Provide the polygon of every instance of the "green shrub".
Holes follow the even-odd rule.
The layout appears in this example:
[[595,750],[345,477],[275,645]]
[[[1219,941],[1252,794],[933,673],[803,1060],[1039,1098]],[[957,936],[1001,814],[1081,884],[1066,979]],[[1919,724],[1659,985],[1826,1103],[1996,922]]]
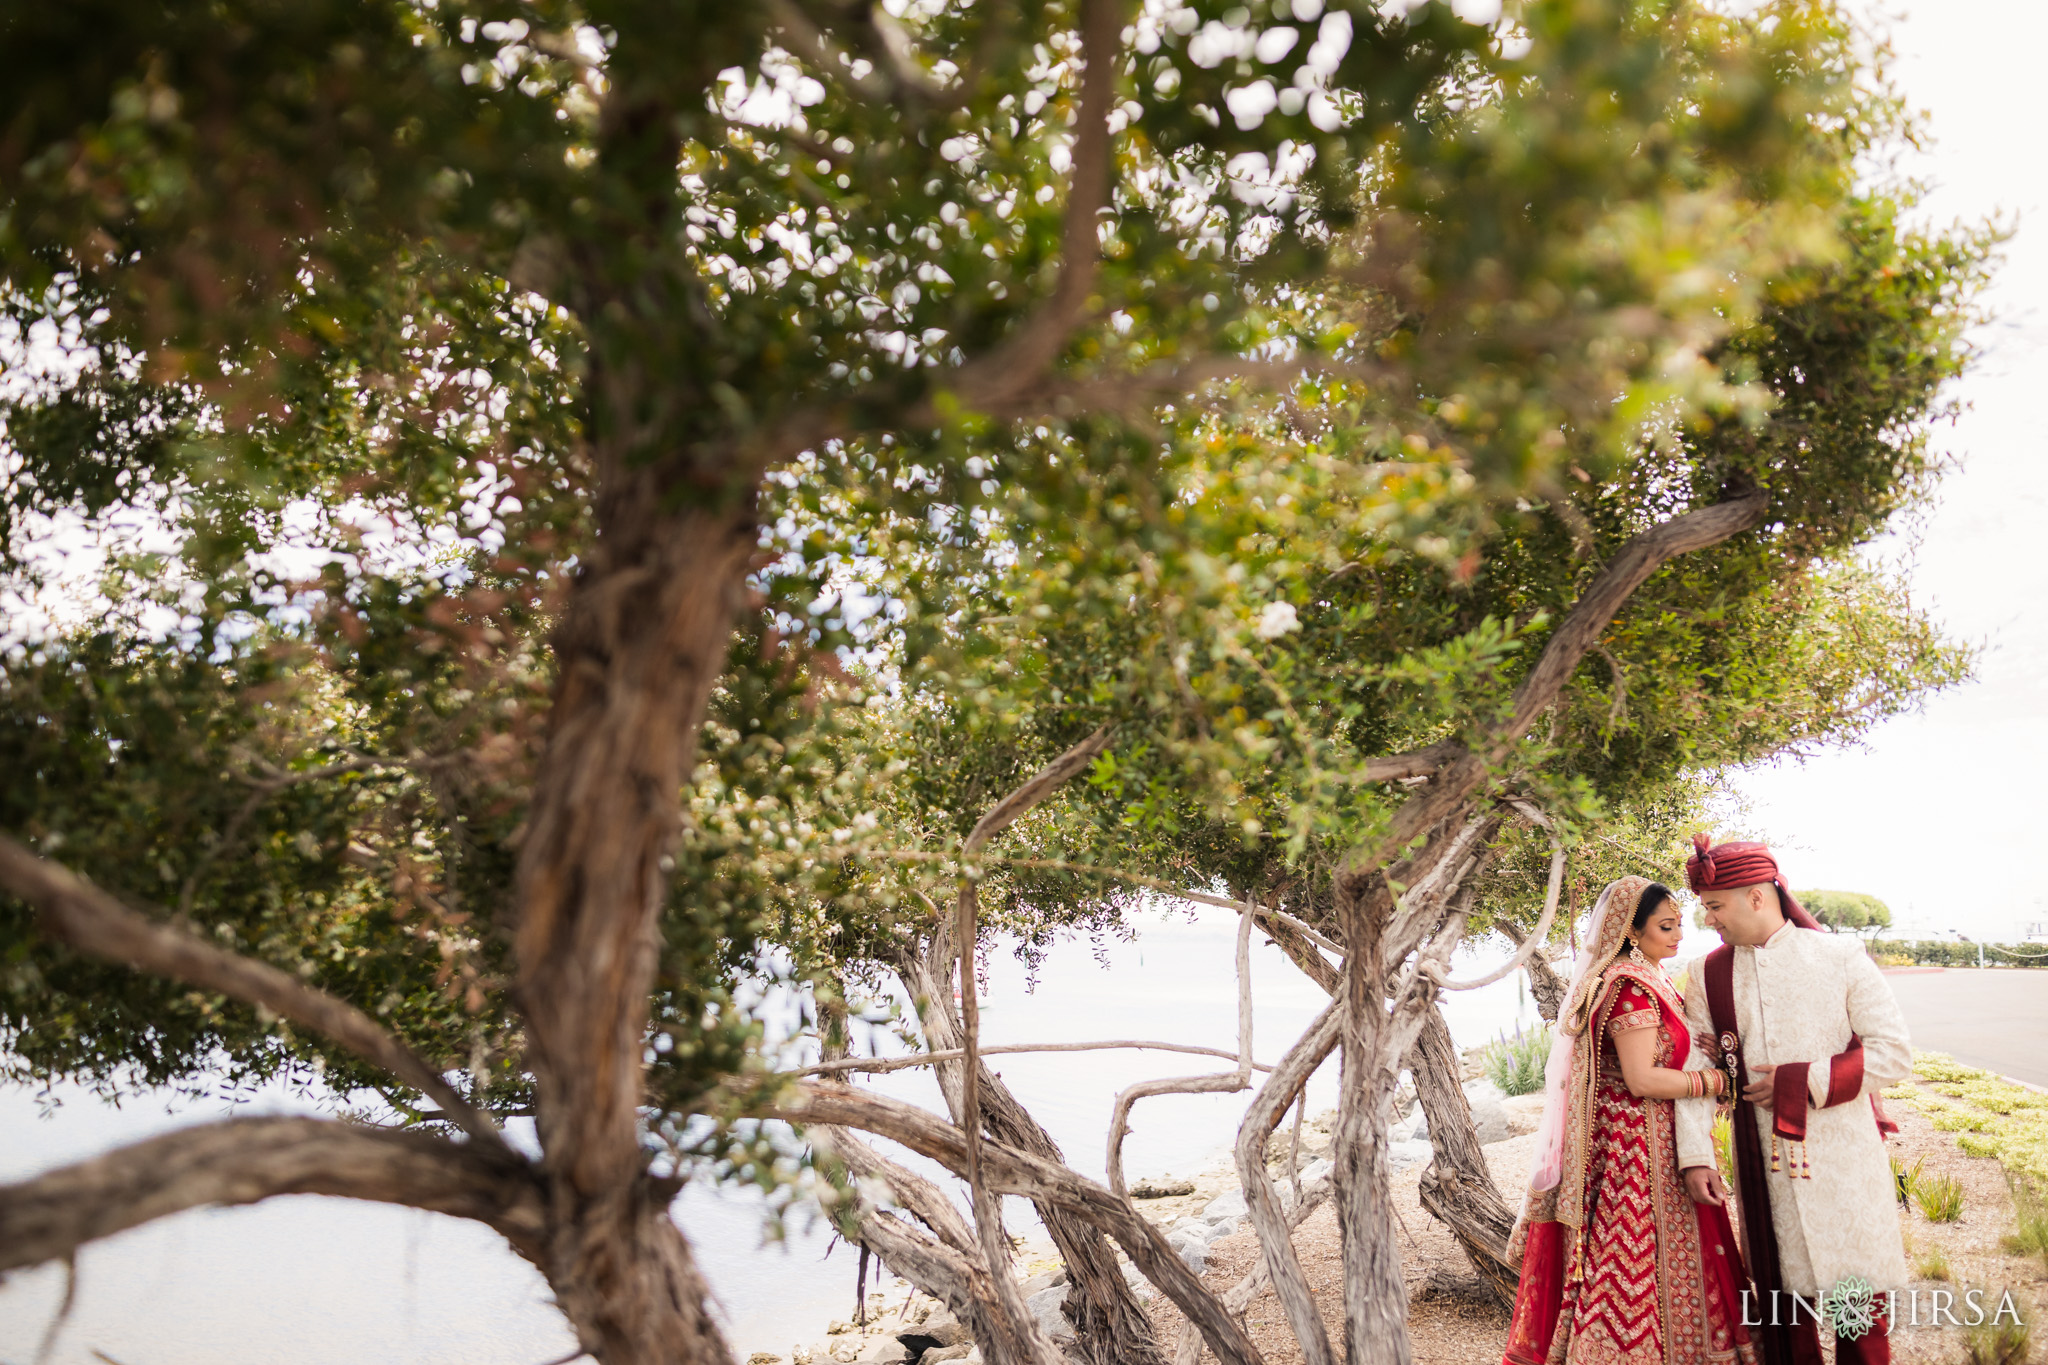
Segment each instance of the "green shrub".
[[1895,1154],[1890,1157],[1898,1201],[1901,1206],[1908,1206],[1912,1203],[1914,1186],[1924,1165],[1924,1157],[1918,1160],[1910,1167],[1905,1166],[1901,1158]]
[[2016,1231],[2005,1238],[2005,1248],[2013,1254],[2036,1257],[2048,1268],[2048,1192],[2038,1182],[2008,1171],[2007,1178],[2014,1202],[2017,1226]]
[[2015,1323],[1992,1323],[1964,1329],[1965,1354],[1969,1365],[2025,1365],[2029,1357],[2030,1339],[2030,1326],[2023,1321]]
[[2008,1081],[1992,1072],[1959,1064],[1943,1053],[1919,1052],[1914,1057],[1915,1074],[1926,1084],[1894,1087],[1886,1096],[1914,1104],[1940,1129],[1955,1133],[1959,1149],[1971,1156],[1996,1158],[2008,1171],[2048,1186],[2048,1096]]
[[1915,1275],[1920,1279],[1936,1281],[1949,1281],[1952,1276],[1952,1270],[1944,1248],[1937,1244],[1917,1250],[1914,1255],[1913,1266]]
[[1913,1197],[1926,1217],[1933,1223],[1955,1222],[1961,1215],[1964,1204],[1964,1193],[1960,1180],[1953,1176],[1920,1174],[1912,1182]]
[[1507,1096],[1516,1096],[1537,1093],[1543,1089],[1551,1036],[1547,1028],[1540,1025],[1530,1030],[1517,1029],[1512,1037],[1503,1034],[1487,1047],[1482,1060],[1486,1076]]
[[[1869,942],[1868,951],[1875,960],[1885,966],[1924,965],[1973,968],[1979,965],[1979,945],[1974,943],[1943,941],[1909,942],[1878,939]],[[2048,968],[2048,952],[2039,945],[2009,944],[1983,944],[1983,965],[2024,969]]]

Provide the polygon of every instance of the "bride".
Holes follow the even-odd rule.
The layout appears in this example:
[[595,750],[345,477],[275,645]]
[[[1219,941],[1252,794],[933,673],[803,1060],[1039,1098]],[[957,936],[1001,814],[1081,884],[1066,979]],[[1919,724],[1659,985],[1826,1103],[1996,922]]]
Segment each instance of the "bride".
[[1725,1208],[1690,1201],[1677,1164],[1672,1102],[1719,1093],[1726,1079],[1718,1070],[1683,1071],[1691,1043],[1679,997],[1661,963],[1675,953],[1684,929],[1678,907],[1667,887],[1632,875],[1610,884],[1599,898],[1561,1011],[1546,1073],[1547,1094],[1529,1190],[1509,1250],[1521,1260],[1521,1281],[1503,1365],[1694,1365],[1737,1360],[1750,1365],[1756,1360],[1741,1319],[1739,1289],[1748,1284]]

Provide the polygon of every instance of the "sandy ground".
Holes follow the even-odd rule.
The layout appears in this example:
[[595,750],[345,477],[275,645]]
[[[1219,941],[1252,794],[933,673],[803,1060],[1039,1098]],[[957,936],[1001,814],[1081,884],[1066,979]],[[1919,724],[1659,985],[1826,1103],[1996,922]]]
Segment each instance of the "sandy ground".
[[[1487,1297],[1453,1237],[1419,1206],[1416,1169],[1394,1178],[1394,1198],[1409,1305],[1414,1356],[1419,1365],[1499,1365],[1510,1316]],[[1334,1343],[1342,1343],[1337,1231],[1332,1210],[1325,1204],[1297,1230],[1294,1242]],[[1251,1336],[1270,1365],[1293,1365],[1303,1357],[1270,1290],[1250,1304],[1245,1317]],[[1220,1292],[1240,1281],[1257,1257],[1256,1237],[1247,1229],[1212,1244],[1206,1284]],[[1515,1204],[1526,1181],[1535,1138],[1526,1136],[1490,1145],[1486,1150],[1496,1182]],[[1164,1341],[1173,1341],[1181,1326],[1182,1316],[1161,1297],[1152,1308]],[[1203,1361],[1216,1359],[1205,1350]]]
[[[2048,1330],[2048,1271],[2039,1260],[2006,1255],[2000,1243],[2014,1225],[2012,1203],[2002,1169],[1995,1160],[1968,1157],[1908,1104],[1894,1102],[1889,1108],[1903,1130],[1891,1147],[1908,1166],[1924,1158],[1924,1172],[1955,1175],[1964,1185],[1963,1217],[1952,1224],[1932,1224],[1916,1209],[1900,1214],[1910,1261],[1938,1247],[1949,1259],[1949,1281],[1915,1280],[1922,1323],[1931,1317],[1935,1291],[1954,1293],[1959,1317],[1963,1291],[1981,1289],[1988,1314],[2007,1290],[2027,1320],[2041,1323],[2032,1358],[2041,1359]],[[1510,1316],[1487,1297],[1453,1238],[1419,1206],[1415,1171],[1396,1178],[1394,1194],[1417,1365],[1499,1365]],[[1334,1344],[1341,1341],[1338,1245],[1333,1216],[1327,1206],[1308,1218],[1294,1240]],[[1893,1338],[1896,1365],[1960,1365],[1968,1360],[1964,1330],[1958,1326],[1915,1326],[1906,1321],[1913,1300],[1901,1294],[1901,1323]],[[1258,1347],[1272,1365],[1293,1365],[1303,1358],[1270,1290],[1251,1304],[1245,1321]],[[1213,1244],[1206,1284],[1221,1293],[1242,1278],[1257,1256],[1255,1236],[1246,1230]],[[1486,1148],[1496,1182],[1514,1205],[1525,1182],[1535,1139],[1521,1136]],[[1164,1341],[1172,1342],[1182,1324],[1179,1313],[1161,1298],[1152,1310]]]
[[[1921,1267],[1927,1254],[1939,1248],[1950,1263],[1947,1282],[1920,1278],[1913,1283],[1923,1324],[1932,1316],[1933,1294],[1941,1290],[1959,1295],[1970,1289],[1982,1289],[1987,1312],[1994,1310],[2001,1294],[2009,1290],[2021,1314],[2035,1325],[2032,1359],[2041,1360],[2048,1341],[2048,1270],[2040,1259],[2009,1256],[2000,1244],[2015,1226],[2012,1200],[2002,1167],[1995,1159],[1968,1157],[1955,1146],[1953,1135],[1934,1129],[1928,1119],[1905,1102],[1891,1101],[1887,1112],[1900,1123],[1901,1133],[1890,1146],[1908,1167],[1924,1158],[1923,1173],[1954,1175],[1966,1191],[1962,1216],[1955,1223],[1933,1224],[1916,1208],[1901,1215],[1910,1266]],[[1951,1326],[1915,1326],[1907,1320],[1912,1303],[1901,1294],[1900,1324],[1893,1333],[1895,1365],[1942,1365],[1967,1360],[1964,1330]]]

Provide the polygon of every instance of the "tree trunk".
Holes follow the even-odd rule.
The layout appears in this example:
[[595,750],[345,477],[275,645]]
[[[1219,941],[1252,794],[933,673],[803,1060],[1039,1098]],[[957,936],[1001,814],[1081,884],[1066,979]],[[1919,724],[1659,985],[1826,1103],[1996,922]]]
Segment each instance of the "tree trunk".
[[1512,1306],[1519,1270],[1508,1262],[1506,1250],[1514,1219],[1491,1177],[1462,1086],[1458,1053],[1440,1009],[1431,1004],[1425,1011],[1422,1029],[1406,1057],[1427,1122],[1434,1158],[1419,1182],[1423,1207],[1453,1232],[1481,1280],[1504,1305]]
[[731,1353],[704,1311],[705,1287],[666,1208],[671,1189],[647,1178],[640,1133],[648,1002],[660,955],[659,919],[668,889],[663,864],[679,828],[681,794],[694,763],[700,719],[728,653],[731,625],[756,537],[750,507],[665,511],[675,496],[650,467],[624,468],[622,460],[604,470],[600,527],[553,643],[559,671],[549,733],[520,850],[516,944],[527,1057],[537,1080],[536,1112],[551,1207],[545,1272],[584,1346],[610,1365],[730,1361]]
[[1336,1210],[1341,1250],[1346,1365],[1409,1365],[1412,1353],[1406,1327],[1406,1292],[1394,1230],[1387,1134],[1393,1071],[1382,1054],[1389,1015],[1381,959],[1383,940],[1393,909],[1393,897],[1382,873],[1341,875],[1337,884],[1337,916],[1348,952],[1343,970],[1344,1002],[1340,1103],[1333,1139]]
[[732,1361],[731,1349],[705,1309],[710,1294],[683,1235],[667,1213],[674,1188],[662,1181],[638,1180],[624,1188],[580,1205],[570,1221],[558,1221],[550,1228],[545,1273],[558,1304],[577,1333],[579,1346],[608,1365],[685,1362],[695,1365]]
[[1528,959],[1526,966],[1532,995],[1540,1017],[1554,1026],[1560,1014],[1568,982],[1550,963],[1540,949]]

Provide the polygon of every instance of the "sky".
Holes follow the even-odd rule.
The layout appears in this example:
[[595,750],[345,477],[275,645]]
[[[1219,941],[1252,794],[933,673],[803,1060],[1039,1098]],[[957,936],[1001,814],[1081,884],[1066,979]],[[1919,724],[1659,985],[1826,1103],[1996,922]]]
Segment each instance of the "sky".
[[1905,165],[1932,186],[1922,214],[1935,223],[2003,215],[2016,228],[1987,300],[1996,318],[1973,335],[1981,359],[1955,390],[1968,409],[1935,439],[1962,460],[1912,551],[1914,595],[1957,637],[1982,647],[1977,679],[1878,729],[1865,748],[1749,771],[1732,784],[1749,803],[1748,822],[1772,840],[1792,885],[1872,892],[1889,903],[1898,922],[2009,941],[2028,921],[2048,921],[2048,891],[2032,862],[2048,838],[2048,611],[2042,608],[2048,589],[2048,454],[2041,400],[2048,370],[2048,155],[2025,130],[2038,124],[2039,53],[2048,49],[2048,5],[2034,0],[1923,0],[1890,22],[1896,77],[1910,103],[1928,113],[1929,148]]

